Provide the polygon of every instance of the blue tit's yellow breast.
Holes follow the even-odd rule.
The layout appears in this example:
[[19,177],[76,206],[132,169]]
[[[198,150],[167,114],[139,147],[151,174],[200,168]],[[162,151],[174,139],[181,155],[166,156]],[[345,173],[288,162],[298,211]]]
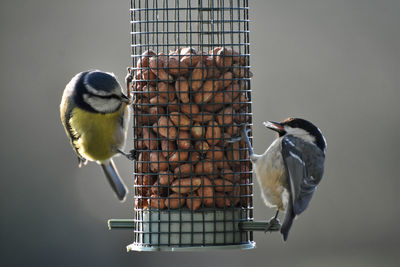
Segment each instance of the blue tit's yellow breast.
[[105,114],[89,112],[76,107],[72,111],[71,117],[69,121],[74,135],[78,139],[74,142],[74,146],[78,149],[80,154],[87,159],[94,161],[103,161],[112,157],[116,152],[116,148],[123,146],[124,140],[120,136],[121,131],[124,132],[124,129],[122,129],[121,120],[123,120],[125,106],[122,104],[120,109],[113,113],[109,113]]

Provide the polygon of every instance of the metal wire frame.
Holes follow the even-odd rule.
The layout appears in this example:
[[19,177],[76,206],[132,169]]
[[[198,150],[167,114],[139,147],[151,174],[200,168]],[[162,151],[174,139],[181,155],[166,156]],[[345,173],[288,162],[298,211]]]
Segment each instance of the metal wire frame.
[[[247,147],[239,142],[230,144],[225,140],[239,134],[240,124],[252,125],[249,48],[248,0],[191,0],[183,1],[131,0],[131,25],[132,71],[135,78],[133,92],[136,98],[134,106],[134,147],[140,156],[134,165],[135,185],[135,236],[134,245],[147,247],[162,246],[209,246],[246,244],[253,241],[252,231],[238,234],[238,222],[253,220],[252,185],[252,171],[249,163]],[[211,93],[204,88],[206,81],[211,81],[212,87]],[[200,137],[194,137],[193,128],[204,132]],[[213,190],[213,195],[209,199],[204,195],[206,190]],[[198,78],[191,77],[196,69],[203,74]],[[229,60],[236,63],[225,68],[224,62]],[[217,55],[222,59],[222,67],[216,64]],[[201,65],[194,64],[197,56],[201,56]],[[178,65],[173,67],[171,58],[177,58]],[[218,91],[224,91],[224,97],[217,99]],[[212,58],[212,63],[206,66],[205,58]],[[202,85],[195,90],[195,82]],[[203,202],[195,209],[193,204]],[[224,54],[216,54],[223,48]],[[204,71],[212,74],[205,77]],[[218,83],[223,85],[222,89],[217,87]],[[185,55],[182,48],[188,48]],[[161,182],[161,175],[167,182]],[[171,207],[177,201],[178,207]],[[186,117],[191,122],[188,126]],[[231,75],[223,76],[229,71]],[[179,82],[181,78],[186,82]]]

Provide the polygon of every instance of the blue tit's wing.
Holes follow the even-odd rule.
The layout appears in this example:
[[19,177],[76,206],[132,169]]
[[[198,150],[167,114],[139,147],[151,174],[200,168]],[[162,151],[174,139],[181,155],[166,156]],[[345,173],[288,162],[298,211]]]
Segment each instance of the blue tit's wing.
[[72,146],[78,157],[79,166],[87,161],[79,152],[76,146],[76,143],[80,137],[79,133],[76,132],[72,127],[70,122],[72,114],[72,110],[75,105],[73,99],[74,87],[79,83],[81,83],[82,78],[85,73],[81,72],[83,73],[78,74],[75,79],[68,84],[67,85],[64,91],[62,99],[60,106],[60,117],[66,133]]
[[290,137],[285,137],[282,141],[282,154],[285,165],[287,170],[291,193],[291,197],[294,215],[298,215],[304,211],[308,206],[310,202],[318,182],[310,173],[307,167],[306,157],[303,156],[301,151],[297,149],[295,144]]

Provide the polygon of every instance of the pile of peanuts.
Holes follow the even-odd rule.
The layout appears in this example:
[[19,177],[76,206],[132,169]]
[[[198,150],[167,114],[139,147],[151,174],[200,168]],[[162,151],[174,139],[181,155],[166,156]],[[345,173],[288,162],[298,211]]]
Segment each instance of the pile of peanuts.
[[149,50],[145,51],[137,62],[137,67],[134,73],[133,91],[135,96],[134,110],[135,124],[135,148],[138,153],[135,169],[136,209],[175,209],[185,207],[195,211],[201,207],[223,208],[238,206],[247,207],[250,203],[250,181],[251,171],[247,148],[243,139],[232,143],[226,141],[240,135],[240,125],[250,121],[249,100],[247,96],[248,80],[252,76],[245,57],[230,48],[217,47],[207,53],[199,52],[193,48],[187,47],[172,51],[167,55]]

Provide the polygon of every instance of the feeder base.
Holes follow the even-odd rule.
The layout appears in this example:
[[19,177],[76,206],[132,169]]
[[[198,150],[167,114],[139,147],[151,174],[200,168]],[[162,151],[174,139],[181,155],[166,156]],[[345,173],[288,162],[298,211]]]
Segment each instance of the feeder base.
[[247,250],[256,248],[256,243],[253,241],[246,244],[236,245],[232,245],[210,246],[203,246],[181,247],[170,247],[166,246],[158,247],[146,247],[139,245],[135,244],[131,244],[127,246],[127,251],[174,251],[181,252],[200,251],[204,251],[225,250],[230,250],[234,249]]
[[224,210],[203,209],[195,212],[188,210],[152,211],[139,211],[136,213],[135,228],[135,239],[133,243],[127,247],[128,251],[181,251],[227,249],[251,249],[255,247],[255,243],[249,239],[249,232],[239,230],[239,222],[246,221],[246,210],[239,208],[234,209]]

